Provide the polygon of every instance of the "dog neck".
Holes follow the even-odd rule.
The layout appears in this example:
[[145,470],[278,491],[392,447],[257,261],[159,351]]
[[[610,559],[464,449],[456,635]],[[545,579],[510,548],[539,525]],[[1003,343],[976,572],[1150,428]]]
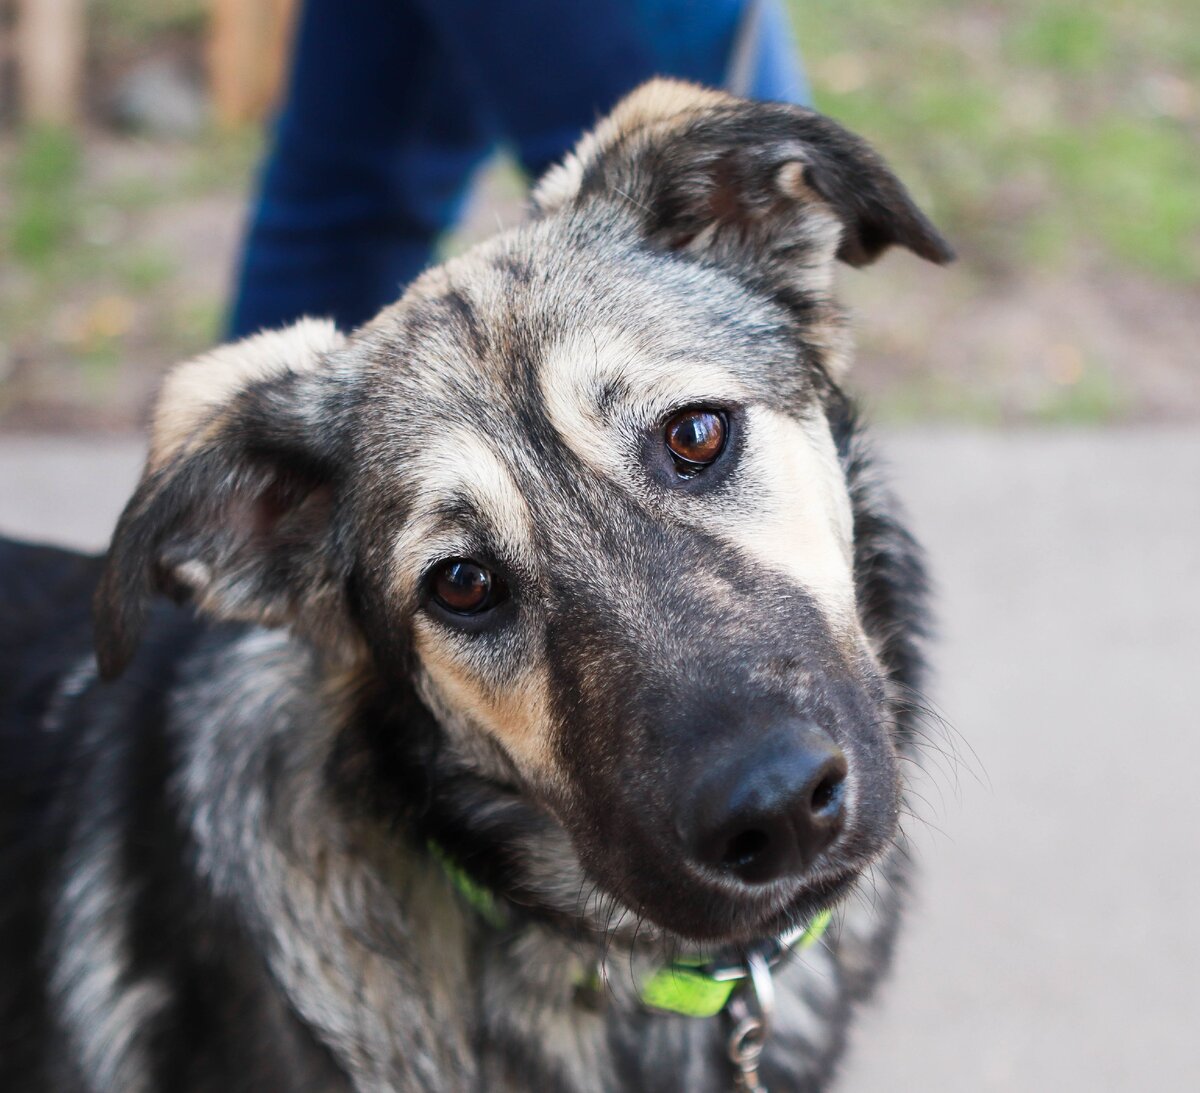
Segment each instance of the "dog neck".
[[[394,801],[334,795],[330,764],[353,764],[362,741],[349,741],[328,697],[314,686],[315,666],[295,641],[276,631],[252,631],[216,651],[197,677],[222,679],[221,700],[183,688],[177,700],[180,711],[204,708],[203,727],[181,712],[179,789],[202,871],[217,899],[232,906],[261,944],[273,977],[299,1016],[317,1033],[359,1090],[473,1087],[479,1024],[511,1019],[518,998],[525,1034],[536,1036],[568,1068],[595,1056],[606,1036],[604,1017],[576,1004],[580,985],[604,951],[601,937],[572,932],[568,918],[553,926],[554,906],[570,907],[582,881],[559,879],[543,887],[544,908],[512,903],[552,874],[554,857],[576,862],[564,832],[558,845],[546,819],[503,793],[474,799],[484,788],[462,774],[449,805],[443,784],[435,807],[426,790],[399,771],[404,755],[372,756],[396,776]],[[515,854],[548,839],[552,847],[532,867],[533,880],[506,890],[504,901],[520,909],[521,927],[500,945],[482,944],[486,923],[469,907],[416,833],[429,824],[455,837],[459,807],[479,807],[488,846],[517,831]],[[630,970],[643,962],[631,956],[606,985],[618,1008],[633,1010],[637,1000]],[[582,1072],[568,1088],[596,1088],[596,1079]],[[380,730],[380,737],[399,728],[390,716]],[[582,1038],[592,1045],[585,1053],[570,1047]],[[405,726],[420,743],[420,726]]]
[[[809,923],[778,937],[769,937],[753,943],[724,949],[706,956],[680,954],[665,963],[637,985],[640,1002],[647,1010],[689,1017],[713,1017],[726,1009],[737,991],[763,969],[769,974],[770,969],[795,953],[811,947],[824,936],[832,917],[827,908],[814,916]],[[490,928],[501,932],[513,926],[512,906],[474,879],[432,839],[428,845],[430,851],[465,904]],[[581,994],[602,990],[608,974],[602,959],[592,975],[580,981]]]
[[[222,697],[214,704],[211,689],[179,693],[181,766],[176,783],[198,853],[198,864],[217,898],[234,907],[263,950],[271,973],[297,1014],[321,1038],[358,1090],[473,1087],[486,1067],[511,1065],[500,1046],[482,1062],[478,1046],[535,1042],[550,1085],[571,1090],[598,1090],[621,1085],[613,1066],[637,1066],[700,1067],[690,1088],[709,1089],[705,1060],[721,1050],[722,1022],[646,1016],[640,986],[678,955],[678,947],[617,908],[612,932],[602,931],[608,900],[588,890],[565,831],[512,794],[489,789],[463,774],[419,807],[334,796],[331,764],[353,764],[358,744],[338,742],[343,727],[314,683],[314,666],[295,642],[278,632],[252,631],[217,651],[193,678],[222,679]],[[782,971],[780,1017],[796,1025],[776,1033],[824,1044],[825,1019],[839,982],[832,960],[856,931],[871,948],[889,914],[871,909],[871,921],[854,926],[855,907],[846,907],[835,940],[812,948]],[[426,845],[420,824],[435,825],[459,841],[439,840],[449,855],[510,843],[497,871],[510,887],[493,886],[479,869],[470,873],[515,919],[500,931],[479,914]],[[510,1075],[487,1088],[530,1088]],[[600,992],[587,990],[600,966],[607,974]],[[474,815],[478,825],[464,828],[462,809]],[[400,727],[390,720],[380,738]],[[393,753],[388,770],[405,758]],[[203,708],[202,721],[187,712]]]

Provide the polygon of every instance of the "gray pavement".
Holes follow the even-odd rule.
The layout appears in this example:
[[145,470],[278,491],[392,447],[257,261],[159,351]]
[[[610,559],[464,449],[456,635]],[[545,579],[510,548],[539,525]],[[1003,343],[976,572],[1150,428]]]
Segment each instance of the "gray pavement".
[[[922,784],[927,822],[913,826],[923,877],[892,982],[859,1025],[841,1089],[900,1093],[1178,1091],[1200,1089],[1200,684],[1200,428],[1106,433],[893,433],[881,442],[936,569],[942,627],[935,698],[956,732],[940,742],[962,756],[956,763],[935,754]],[[0,441],[0,530],[99,548],[135,476],[139,451],[130,443],[11,439]]]

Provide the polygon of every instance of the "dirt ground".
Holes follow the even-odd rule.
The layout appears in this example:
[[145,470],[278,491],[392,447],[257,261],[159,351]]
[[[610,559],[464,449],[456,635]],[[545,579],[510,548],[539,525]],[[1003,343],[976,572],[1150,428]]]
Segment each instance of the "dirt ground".
[[[1154,1093],[1195,1089],[1195,1021],[1200,1009],[1200,873],[1191,868],[1200,813],[1194,786],[1200,751],[1192,692],[1200,649],[1200,575],[1194,556],[1200,529],[1200,430],[1159,426],[1127,429],[1049,428],[995,431],[912,428],[883,431],[877,439],[918,534],[930,552],[941,622],[932,693],[945,725],[930,720],[926,769],[912,787],[918,817],[909,823],[919,874],[894,976],[856,1027],[841,1091],[853,1093]],[[0,437],[0,532],[101,549],[137,476],[143,447],[137,438]]]
[[[842,283],[857,320],[861,352],[855,382],[875,417],[890,423],[937,421],[977,425],[1181,423],[1200,422],[1200,52],[1194,32],[1195,0],[1101,0],[1083,6],[1075,0],[785,0],[817,107],[874,142],[958,249],[961,261],[945,271],[900,254],[865,272],[846,271]],[[204,0],[89,0],[87,126],[79,133],[4,130],[0,138],[0,429],[122,431],[137,426],[163,370],[219,339],[240,233],[263,143],[259,129],[215,132],[204,78],[209,4]],[[511,168],[492,169],[451,249],[519,219],[523,184]],[[116,106],[141,78],[141,127]],[[162,122],[168,101],[191,103],[193,124]],[[11,102],[0,102],[0,126],[11,123]]]
[[[75,247],[31,262],[0,263],[0,424],[5,430],[119,432],[138,427],[164,369],[218,339],[257,154],[253,144],[192,147],[95,135],[86,140],[76,180],[62,198],[73,202]],[[1200,296],[1195,287],[1089,261],[1013,272],[993,269],[986,256],[968,248],[954,267],[935,269],[906,254],[891,255],[868,271],[845,270],[842,287],[856,317],[861,352],[854,382],[874,416],[889,422],[939,420],[986,424],[1032,422],[1200,422]],[[521,195],[511,171],[493,169],[480,186],[453,249],[521,219]],[[0,175],[11,174],[19,152],[12,141],[0,145]],[[0,213],[13,210],[12,194],[0,196]]]

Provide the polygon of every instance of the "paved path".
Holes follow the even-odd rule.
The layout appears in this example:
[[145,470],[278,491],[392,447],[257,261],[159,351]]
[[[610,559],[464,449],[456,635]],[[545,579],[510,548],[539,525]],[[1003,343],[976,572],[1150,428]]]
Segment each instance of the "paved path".
[[[923,788],[931,825],[916,832],[924,876],[892,984],[859,1027],[842,1089],[886,1093],[1181,1091],[1200,1088],[1200,684],[1200,429],[1153,432],[1040,434],[899,433],[884,438],[902,491],[934,559],[944,620],[937,702],[964,742],[945,741],[964,755],[957,765],[935,760]],[[99,547],[135,474],[138,452],[128,444],[9,440],[0,443],[0,529]]]

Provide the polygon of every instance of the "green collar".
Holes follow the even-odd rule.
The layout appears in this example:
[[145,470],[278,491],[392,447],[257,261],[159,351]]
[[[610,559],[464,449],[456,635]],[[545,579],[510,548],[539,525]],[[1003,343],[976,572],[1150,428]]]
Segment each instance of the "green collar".
[[466,903],[490,925],[496,928],[501,928],[507,924],[507,917],[492,892],[477,882],[455,861],[446,852],[436,841],[429,839],[427,845],[429,850]]
[[[723,963],[698,957],[682,957],[654,973],[640,986],[641,1001],[650,1008],[691,1017],[712,1017],[725,1009],[734,991],[747,976],[747,966],[743,962]],[[805,950],[819,941],[828,928],[832,915],[828,908],[819,912],[806,926],[784,938],[773,939],[763,944],[769,954],[768,963],[773,964],[789,954]]]
[[[712,1017],[722,1012],[729,1003],[734,991],[748,974],[744,962],[724,963],[701,957],[682,957],[655,972],[640,985],[639,995],[643,1004],[653,1010],[691,1017]],[[493,893],[478,883],[436,843],[430,839],[429,849],[465,902],[491,926],[499,928],[507,924],[507,917]],[[763,943],[772,964],[789,954],[807,949],[822,938],[832,918],[830,910],[826,909],[818,913],[805,927],[786,936]]]

